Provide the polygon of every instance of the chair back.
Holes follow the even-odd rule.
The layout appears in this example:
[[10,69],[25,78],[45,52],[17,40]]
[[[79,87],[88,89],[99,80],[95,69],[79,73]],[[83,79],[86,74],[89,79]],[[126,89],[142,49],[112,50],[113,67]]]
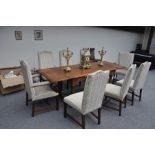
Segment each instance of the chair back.
[[43,52],[38,52],[38,57],[39,69],[50,68],[53,66],[52,61],[52,52],[50,51],[41,51]]
[[20,60],[20,63],[22,71],[25,84],[25,88],[27,93],[28,93],[29,97],[32,98],[32,91],[31,87],[33,84],[32,76],[30,70],[30,69],[26,61],[22,60]]
[[151,65],[151,62],[145,62],[143,63],[142,63],[138,69],[137,73],[133,86],[133,90],[139,90],[143,88],[146,78],[148,74],[149,69]]
[[119,64],[128,68],[129,67],[133,64],[134,56],[134,54],[132,53],[119,53],[118,62]]
[[108,80],[109,74],[104,72],[100,70],[96,72],[88,75],[86,81],[84,89],[83,99],[82,104],[82,110],[83,114],[85,114],[97,109],[101,107],[103,98],[104,96],[105,88]]
[[122,85],[121,88],[120,94],[120,98],[122,101],[127,94],[132,80],[136,69],[136,65],[134,64],[135,65],[131,65],[128,70]]

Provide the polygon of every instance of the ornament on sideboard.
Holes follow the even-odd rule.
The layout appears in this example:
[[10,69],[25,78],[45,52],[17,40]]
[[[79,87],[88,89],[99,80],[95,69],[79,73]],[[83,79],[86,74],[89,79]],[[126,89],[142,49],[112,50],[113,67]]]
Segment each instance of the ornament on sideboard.
[[91,67],[90,60],[90,55],[91,57],[90,52],[89,47],[88,49],[84,49],[84,47],[80,52],[80,68],[87,69]]
[[104,55],[107,53],[106,49],[105,51],[103,46],[102,49],[99,51],[98,52],[100,56],[101,60],[99,61],[99,65],[102,66],[103,66],[104,63],[103,60]]
[[69,65],[69,61],[71,58],[73,54],[73,52],[68,48],[64,50],[63,51],[63,56],[66,60],[66,64],[67,64],[65,68],[63,69],[67,72],[70,72],[71,71],[71,67]]

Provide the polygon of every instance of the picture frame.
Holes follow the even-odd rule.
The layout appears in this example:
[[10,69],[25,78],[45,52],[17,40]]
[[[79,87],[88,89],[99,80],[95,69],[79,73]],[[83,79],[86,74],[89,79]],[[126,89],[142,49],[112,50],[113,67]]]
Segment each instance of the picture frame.
[[37,40],[43,40],[43,30],[34,30],[34,39]]
[[15,31],[15,39],[18,40],[22,40],[22,31]]

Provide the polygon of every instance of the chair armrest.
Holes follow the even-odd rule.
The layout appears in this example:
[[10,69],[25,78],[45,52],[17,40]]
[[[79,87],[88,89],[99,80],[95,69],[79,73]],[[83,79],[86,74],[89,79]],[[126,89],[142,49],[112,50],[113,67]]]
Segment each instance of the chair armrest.
[[32,78],[40,76],[40,74],[34,74],[33,73]]
[[45,82],[39,82],[35,83],[30,87],[35,87],[39,86],[48,85],[51,83],[47,81],[43,81]]

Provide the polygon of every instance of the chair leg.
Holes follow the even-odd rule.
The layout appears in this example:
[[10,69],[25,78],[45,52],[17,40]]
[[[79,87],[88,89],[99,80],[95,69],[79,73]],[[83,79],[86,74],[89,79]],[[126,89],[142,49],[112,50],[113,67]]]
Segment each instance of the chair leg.
[[69,80],[67,80],[67,91],[69,88]]
[[59,104],[58,97],[56,97],[56,110],[59,110]]
[[82,115],[81,113],[82,123],[82,129],[85,129],[85,115]]
[[108,97],[106,95],[105,97],[105,101],[106,101]]
[[139,101],[141,101],[142,93],[142,89],[140,89]]
[[119,116],[121,116],[122,103],[122,101],[120,101],[119,104]]
[[26,106],[28,106],[28,93],[26,91]]
[[124,98],[124,108],[126,108],[127,96]]
[[67,105],[64,101],[64,117],[67,118]]
[[131,105],[133,106],[134,102],[134,91],[132,91],[132,100],[130,101],[132,101]]
[[101,108],[99,108],[98,111],[98,124],[102,123],[101,122]]
[[33,101],[32,104],[32,117],[34,117],[35,113],[35,101]]

